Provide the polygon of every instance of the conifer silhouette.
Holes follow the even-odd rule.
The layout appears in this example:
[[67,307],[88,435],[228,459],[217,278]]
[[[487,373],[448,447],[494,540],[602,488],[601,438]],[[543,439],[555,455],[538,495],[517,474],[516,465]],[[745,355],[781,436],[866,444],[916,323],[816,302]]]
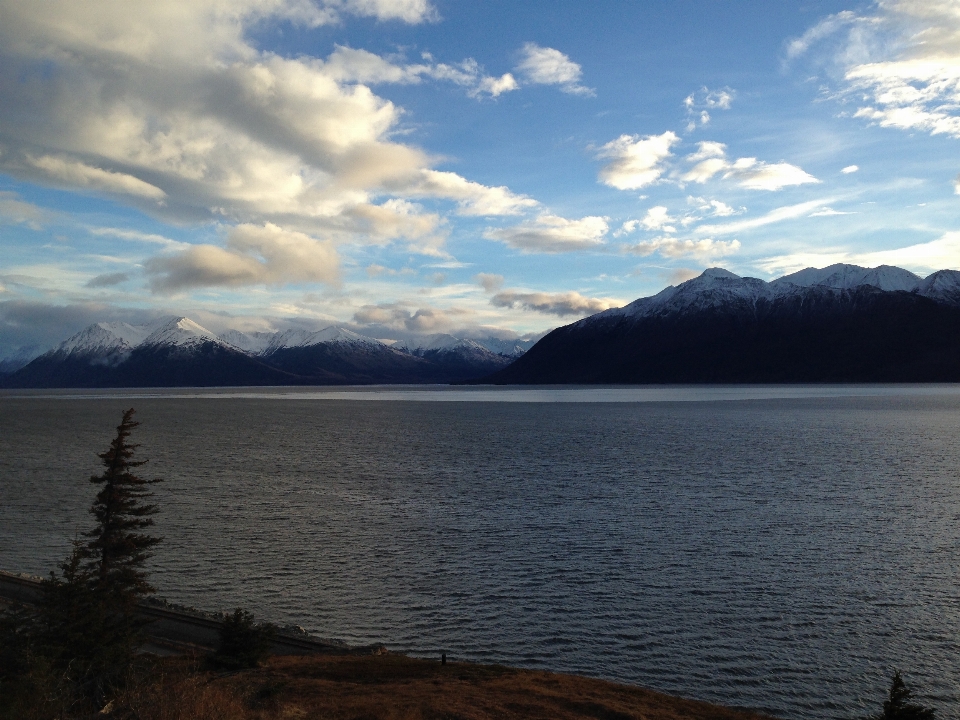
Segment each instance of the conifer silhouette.
[[912,702],[912,693],[906,686],[902,679],[900,671],[896,670],[892,679],[888,700],[883,703],[883,712],[869,716],[864,720],[934,720],[935,711]]

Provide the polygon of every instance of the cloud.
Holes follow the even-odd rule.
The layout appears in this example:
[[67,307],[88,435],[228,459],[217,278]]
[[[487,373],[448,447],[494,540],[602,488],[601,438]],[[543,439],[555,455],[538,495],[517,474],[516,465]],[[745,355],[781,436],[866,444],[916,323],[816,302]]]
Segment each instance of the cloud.
[[788,206],[777,208],[759,217],[730,222],[724,224],[704,225],[697,228],[698,232],[711,235],[722,235],[737,234],[741,232],[776,223],[807,216],[831,202],[831,198],[815,200]]
[[955,194],[960,195],[960,175],[958,175],[954,180],[954,186]]
[[189,247],[188,243],[177,241],[158,234],[148,233],[133,230],[107,227],[90,227],[87,231],[96,236],[102,236],[113,237],[125,240],[160,245],[168,249],[185,249]]
[[437,19],[433,5],[425,0],[217,0],[158,0],[142,7],[117,0],[101,0],[80,6],[69,0],[50,0],[43,4],[0,1],[0,137],[0,171],[19,179],[76,190],[108,193],[163,220],[180,223],[215,222],[228,225],[271,225],[338,243],[382,243],[400,238],[437,255],[445,237],[441,215],[399,204],[412,199],[453,202],[462,215],[513,215],[535,206],[537,202],[502,187],[488,187],[434,167],[441,161],[397,138],[402,109],[370,90],[377,82],[415,82],[428,78],[455,82],[486,96],[509,91],[509,77],[487,79],[473,59],[450,65],[428,61],[411,64],[340,46],[328,58],[286,57],[258,49],[249,38],[251,29],[266,22],[312,27],[338,22],[350,14],[413,24]]
[[[687,201],[689,205],[695,206],[697,210],[713,217],[727,217],[745,212],[745,207],[738,210],[723,202],[715,199],[707,199],[702,197],[688,196]],[[695,217],[691,218],[695,221],[700,219]],[[686,222],[683,224],[690,224]]]
[[489,228],[483,233],[485,238],[502,242],[511,247],[530,252],[560,253],[594,249],[602,245],[609,228],[606,218],[591,216],[573,220],[549,214],[542,214],[535,220],[526,221],[518,225],[501,229]]
[[210,245],[194,245],[180,253],[149,258],[143,266],[150,279],[151,288],[156,292],[170,292],[199,287],[222,286],[235,287],[259,284],[274,285],[302,282],[336,282],[338,275],[338,263],[336,253],[330,245],[300,232],[292,231],[268,223],[262,226],[243,224],[230,230],[225,247]]
[[860,168],[856,165],[851,165],[843,168],[840,172],[843,174],[849,174],[856,173]]
[[555,293],[531,292],[522,292],[514,290],[505,290],[493,296],[490,301],[494,306],[514,309],[519,308],[545,314],[561,316],[584,316],[622,305],[621,301],[608,298],[594,298],[586,297],[577,292]]
[[436,308],[420,308],[413,310],[404,303],[388,303],[375,305],[364,305],[354,313],[354,322],[363,325],[373,325],[392,330],[402,330],[415,333],[427,333],[448,332],[458,323],[462,323],[464,317],[471,315],[470,311],[459,308],[440,309]]
[[738,240],[726,241],[719,241],[711,238],[695,239],[682,239],[671,237],[661,237],[655,239],[641,242],[625,248],[628,252],[643,256],[648,256],[655,253],[667,258],[692,257],[706,259],[721,257],[737,253],[740,249],[741,245]]
[[98,275],[90,279],[84,286],[92,289],[110,287],[127,282],[131,277],[126,273],[111,273]]
[[487,293],[493,293],[502,287],[504,283],[504,279],[503,275],[484,273],[480,273],[475,276],[476,281]]
[[725,88],[718,90],[710,90],[703,86],[698,92],[692,93],[684,99],[684,104],[689,120],[686,129],[688,133],[696,129],[698,122],[702,126],[706,125],[712,120],[708,110],[729,110],[736,93],[730,88]]
[[921,131],[960,138],[960,13],[954,0],[885,0],[877,3],[874,13],[859,15],[847,12],[828,17],[788,47],[788,56],[798,56],[828,35],[849,25],[850,31],[840,47],[835,49],[835,63],[842,68],[844,85],[840,93],[860,105],[853,115],[884,127]]
[[809,267],[823,267],[836,263],[849,263],[867,267],[876,267],[880,265],[892,265],[910,270],[924,276],[939,269],[953,269],[960,268],[960,232],[953,230],[931,241],[889,250],[866,252],[858,252],[840,248],[821,251],[793,253],[765,258],[756,264],[769,274],[781,275]]
[[19,224],[25,225],[34,229],[39,229],[41,220],[45,217],[46,213],[39,207],[23,200],[16,193],[8,191],[0,191],[0,223]]
[[521,52],[522,58],[515,70],[529,83],[535,84],[558,85],[563,92],[571,94],[584,95],[593,95],[595,91],[580,84],[582,76],[582,69],[580,65],[570,60],[568,56],[555,49],[541,47],[534,43],[530,42],[523,45]]
[[731,179],[744,188],[775,191],[786,187],[821,182],[798,167],[785,162],[771,164],[759,161],[755,158],[740,158],[732,162],[727,159],[725,145],[717,142],[700,142],[698,151],[687,156],[686,160],[694,165],[679,177],[685,182],[706,183],[719,173],[724,180]]
[[623,135],[601,147],[597,157],[611,161],[599,172],[599,180],[608,186],[623,190],[639,189],[655,182],[660,178],[664,170],[663,162],[672,155],[670,149],[680,138],[672,131],[668,131],[658,136]]
[[661,230],[665,232],[676,232],[676,228],[669,225],[677,220],[669,216],[668,209],[664,206],[656,206],[649,209],[644,218],[640,221],[644,228],[648,230]]
[[488,76],[481,77],[476,88],[470,94],[474,96],[478,96],[482,94],[487,94],[493,97],[497,97],[501,94],[519,89],[519,85],[514,77],[511,73],[506,73],[499,78]]
[[405,185],[396,185],[397,189],[412,197],[440,197],[458,201],[460,214],[471,216],[490,216],[517,215],[540,204],[535,200],[512,192],[505,186],[489,187],[465,179],[455,173],[432,170],[423,170],[417,175],[416,179]]

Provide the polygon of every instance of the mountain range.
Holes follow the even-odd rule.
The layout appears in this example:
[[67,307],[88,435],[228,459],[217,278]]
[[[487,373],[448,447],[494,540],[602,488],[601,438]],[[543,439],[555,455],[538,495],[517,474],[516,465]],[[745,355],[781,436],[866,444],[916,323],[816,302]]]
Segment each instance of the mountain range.
[[499,384],[648,383],[960,382],[960,271],[940,270],[924,278],[892,265],[869,268],[840,264],[821,269],[809,268],[768,282],[712,267],[695,278],[619,308],[607,310],[550,332],[536,343],[490,338],[475,340],[441,334],[386,342],[335,325],[317,331],[301,329],[247,333],[232,329],[217,335],[186,317],[170,317],[145,325],[95,323],[0,380],[5,387],[126,387],[475,382]]
[[440,334],[390,344],[334,325],[318,331],[301,329],[247,333],[232,329],[217,335],[186,317],[169,317],[143,326],[114,321],[93,324],[1,379],[4,387],[141,387],[288,385],[391,383],[448,383],[478,377],[504,367],[530,346],[528,341],[492,339],[471,340]]
[[739,276],[721,268],[710,268],[695,278],[619,308],[608,310],[552,331],[515,362],[478,382],[503,384],[627,383],[960,382],[960,271],[942,270],[923,278],[895,266],[869,268],[840,264],[821,269],[809,268],[771,281]]

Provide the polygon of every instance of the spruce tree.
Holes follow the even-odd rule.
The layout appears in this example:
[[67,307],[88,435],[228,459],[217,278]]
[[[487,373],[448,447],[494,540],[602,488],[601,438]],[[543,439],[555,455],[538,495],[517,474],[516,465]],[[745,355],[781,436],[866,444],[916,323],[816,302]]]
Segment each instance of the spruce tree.
[[864,720],[934,720],[935,710],[912,702],[912,692],[906,687],[899,670],[895,670],[887,700],[883,703],[883,711],[878,714],[869,716]]
[[137,446],[129,442],[130,433],[140,424],[133,420],[134,409],[125,412],[109,449],[99,455],[105,467],[101,475],[91,477],[90,482],[102,486],[90,510],[96,521],[95,528],[86,534],[87,542],[75,541],[71,555],[60,565],[61,575],[52,574],[46,583],[40,621],[41,626],[40,651],[58,666],[68,668],[72,680],[80,684],[85,694],[101,701],[107,686],[118,681],[129,666],[142,639],[143,622],[135,613],[140,600],[153,591],[144,568],[150,549],[161,540],[142,532],[152,525],[158,507],[142,502],[150,497],[149,485],[161,481],[141,479],[132,471],[146,463],[132,459]]

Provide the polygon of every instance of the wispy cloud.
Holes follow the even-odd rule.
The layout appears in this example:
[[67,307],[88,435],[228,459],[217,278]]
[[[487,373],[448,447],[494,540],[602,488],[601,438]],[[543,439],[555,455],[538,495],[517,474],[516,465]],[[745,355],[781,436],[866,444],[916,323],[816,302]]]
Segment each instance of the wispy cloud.
[[833,199],[825,198],[777,208],[759,217],[729,222],[721,224],[702,225],[697,228],[697,232],[712,236],[738,234],[744,231],[802,217],[808,216],[820,208],[831,203]]

